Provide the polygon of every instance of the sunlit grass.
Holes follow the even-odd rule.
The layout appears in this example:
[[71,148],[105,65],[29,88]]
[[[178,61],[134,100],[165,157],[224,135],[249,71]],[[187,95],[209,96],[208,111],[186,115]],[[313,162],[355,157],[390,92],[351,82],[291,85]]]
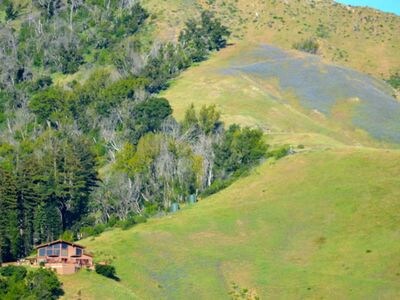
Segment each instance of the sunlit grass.
[[133,294],[145,299],[187,299],[187,295],[200,299],[227,299],[232,281],[242,287],[254,289],[263,298],[323,298],[327,299],[350,298],[397,298],[400,294],[398,279],[400,259],[397,255],[400,249],[396,238],[399,220],[400,204],[397,200],[400,196],[400,170],[397,164],[400,158],[400,151],[392,151],[349,149],[314,152],[295,155],[272,164],[266,163],[224,191],[174,215],[150,221],[127,231],[115,230],[107,232],[94,239],[81,241],[94,251],[99,259],[112,257],[121,281],[117,282],[93,274],[81,274],[63,277],[67,293],[65,298],[74,298],[80,289],[82,299],[109,299],[111,294],[121,299],[131,299]]

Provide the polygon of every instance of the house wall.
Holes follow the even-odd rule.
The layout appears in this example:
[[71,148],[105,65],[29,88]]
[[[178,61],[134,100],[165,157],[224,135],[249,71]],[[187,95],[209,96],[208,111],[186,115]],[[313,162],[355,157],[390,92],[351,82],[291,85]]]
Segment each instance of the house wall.
[[45,267],[54,270],[57,274],[61,275],[65,275],[74,274],[77,270],[76,266],[73,264],[54,263],[49,263],[45,264]]
[[66,258],[74,262],[76,258],[77,257],[74,257],[76,254],[77,249],[80,249],[82,254],[80,255],[82,256],[84,252],[84,249],[80,247],[78,247],[71,245],[67,245],[67,255],[62,255],[62,252],[64,251],[60,251],[60,255],[56,257],[48,256],[47,257],[47,252],[45,256],[39,256],[39,253],[40,249],[45,248],[47,248],[47,246],[41,248],[36,251],[38,251],[37,255],[39,259],[49,259]]
[[[81,267],[88,267],[93,268],[93,257],[84,254],[84,249],[76,246],[67,244],[67,255],[61,255],[62,251],[60,250],[60,256],[55,257],[49,256],[43,256],[39,256],[39,248],[37,255],[37,260],[40,264],[40,261],[46,261],[45,267],[48,268],[54,269],[58,274],[63,275],[76,273],[74,272]],[[77,249],[81,249],[81,256],[75,257]],[[40,248],[46,248],[48,246]]]

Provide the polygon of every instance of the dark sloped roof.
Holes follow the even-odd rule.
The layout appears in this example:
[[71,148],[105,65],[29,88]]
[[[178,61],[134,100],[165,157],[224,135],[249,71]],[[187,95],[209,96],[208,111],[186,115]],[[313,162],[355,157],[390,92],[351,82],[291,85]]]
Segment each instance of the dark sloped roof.
[[77,247],[82,248],[84,249],[85,247],[83,246],[72,242],[66,241],[59,239],[60,240],[56,240],[51,242],[41,244],[36,246],[35,249],[36,249],[48,246],[59,243],[65,243],[69,245]]

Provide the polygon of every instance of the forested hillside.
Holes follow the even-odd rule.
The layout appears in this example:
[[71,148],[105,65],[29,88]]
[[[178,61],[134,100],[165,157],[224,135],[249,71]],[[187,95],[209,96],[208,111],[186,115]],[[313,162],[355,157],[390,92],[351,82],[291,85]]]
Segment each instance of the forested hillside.
[[[210,194],[226,186],[266,155],[267,148],[260,130],[241,127],[237,124],[225,129],[216,106],[188,107],[184,120],[180,124],[171,116],[172,109],[167,99],[157,97],[157,93],[168,86],[169,80],[194,63],[205,60],[211,52],[225,47],[230,32],[210,11],[203,11],[198,17],[187,21],[176,41],[161,43],[151,40],[152,16],[138,2],[124,1],[71,1],[51,0],[27,2],[4,1],[1,7],[4,17],[0,32],[0,56],[3,62],[0,68],[0,213],[2,217],[0,227],[0,247],[1,261],[9,261],[24,257],[30,253],[34,245],[59,238],[74,239],[101,232],[107,226],[129,226],[149,216],[167,211],[173,203],[185,202],[189,195]],[[73,78],[77,74],[85,74],[85,79]]]
[[94,261],[111,272],[105,277],[85,269],[71,276],[59,276],[62,286],[51,271],[8,267],[0,268],[0,297],[58,298],[64,291],[67,299],[187,298],[187,294],[199,299],[318,298],[398,298],[400,294],[398,253],[399,143],[398,101],[400,65],[400,17],[370,9],[340,5],[330,0],[167,0],[3,0],[0,6],[0,263],[18,260],[32,254],[35,245],[56,239],[77,240],[94,254]]

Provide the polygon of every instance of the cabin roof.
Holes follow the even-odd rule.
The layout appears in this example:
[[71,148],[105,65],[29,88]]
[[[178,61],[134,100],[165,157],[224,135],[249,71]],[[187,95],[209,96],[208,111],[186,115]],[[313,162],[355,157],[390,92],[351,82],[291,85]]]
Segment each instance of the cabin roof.
[[44,247],[59,243],[64,243],[72,246],[77,247],[84,249],[85,247],[81,245],[71,242],[59,239],[51,242],[41,244],[36,246],[35,249],[43,248]]

